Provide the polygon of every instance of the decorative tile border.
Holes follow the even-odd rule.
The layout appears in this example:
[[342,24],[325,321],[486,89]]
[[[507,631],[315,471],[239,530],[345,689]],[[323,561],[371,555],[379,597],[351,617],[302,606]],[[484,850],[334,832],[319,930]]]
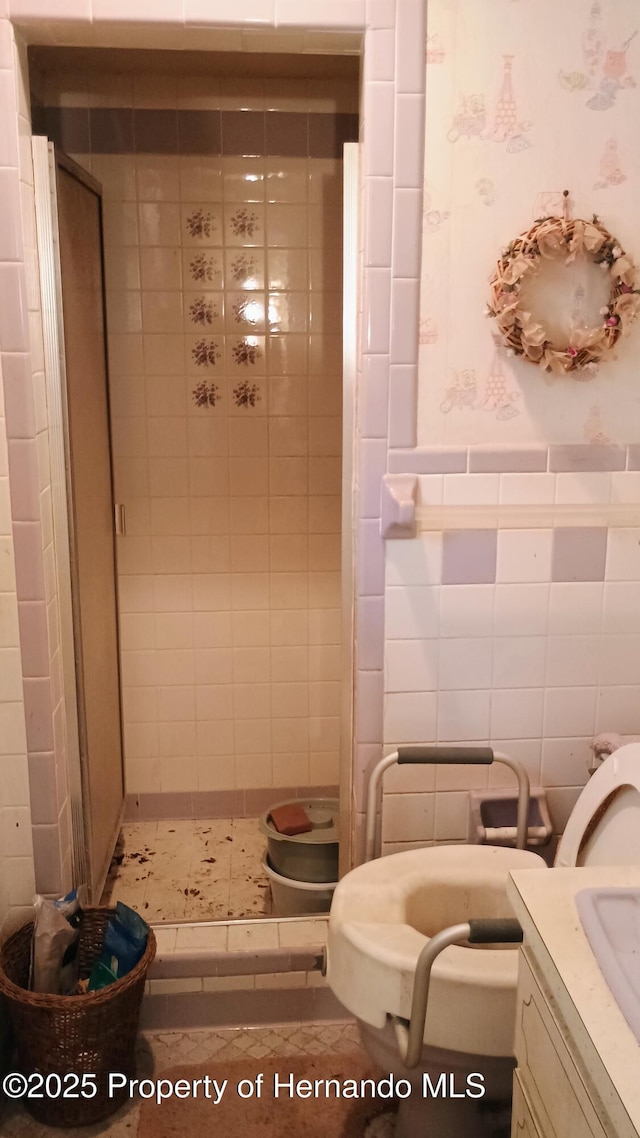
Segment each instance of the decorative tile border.
[[549,471],[555,472],[614,471],[622,471],[626,469],[627,457],[627,447],[623,445],[587,445],[576,444],[567,446],[553,445],[549,447]]
[[150,153],[168,155],[235,156],[341,158],[343,143],[358,140],[358,115],[345,113],[257,111],[183,110],[88,107],[34,107],[34,133],[46,133],[58,145],[71,154],[115,154]]
[[468,452],[466,448],[413,448],[407,449],[389,450],[388,467],[390,473],[434,474],[466,473],[468,469]]
[[468,467],[469,473],[536,472],[543,472],[547,471],[548,451],[546,447],[533,448],[529,449],[521,448],[487,449],[480,447],[475,447],[469,450],[469,460]]
[[125,805],[125,821],[134,821],[237,817],[252,817],[261,813],[280,801],[288,799],[304,800],[312,798],[337,798],[339,793],[338,787],[334,785],[304,787],[270,787],[222,791],[195,791],[158,793],[148,792],[127,794]]
[[405,474],[495,473],[596,472],[640,470],[640,444],[604,445],[575,444],[555,445],[546,447],[462,448],[443,448],[437,447],[394,449],[389,451],[388,468],[390,473]]

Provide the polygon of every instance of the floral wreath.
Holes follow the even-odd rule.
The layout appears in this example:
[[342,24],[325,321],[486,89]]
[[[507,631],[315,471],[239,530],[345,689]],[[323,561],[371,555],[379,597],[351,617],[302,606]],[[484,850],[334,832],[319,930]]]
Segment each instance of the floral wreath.
[[[564,216],[539,218],[530,230],[517,236],[503,251],[491,281],[491,300],[485,314],[496,319],[500,332],[510,352],[537,364],[544,370],[561,375],[600,361],[629,330],[630,325],[640,309],[640,274],[629,257],[594,213],[591,221],[568,219],[568,191],[564,191]],[[523,281],[540,270],[542,259],[564,258],[569,265],[582,251],[611,276],[611,290],[608,302],[600,311],[603,318],[602,324],[596,328],[574,330],[570,344],[563,348],[555,347],[548,338],[544,326],[521,307],[520,294]]]

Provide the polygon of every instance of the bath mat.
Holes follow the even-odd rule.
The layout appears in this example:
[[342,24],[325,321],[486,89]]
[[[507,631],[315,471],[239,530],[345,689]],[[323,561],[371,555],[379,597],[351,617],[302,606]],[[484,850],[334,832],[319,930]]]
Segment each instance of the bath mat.
[[[213,1133],[225,1138],[307,1138],[362,1138],[368,1119],[389,1110],[390,1103],[367,1094],[367,1098],[299,1097],[280,1092],[279,1098],[274,1098],[274,1077],[278,1075],[281,1085],[292,1076],[296,1087],[303,1081],[338,1079],[343,1086],[345,1080],[380,1079],[380,1072],[376,1072],[365,1056],[337,1054],[314,1057],[281,1057],[262,1060],[249,1058],[216,1063],[215,1058],[205,1064],[184,1065],[166,1070],[153,1077],[170,1080],[174,1087],[178,1080],[186,1080],[191,1087],[195,1080],[208,1077],[219,1085],[225,1078],[228,1082],[218,1105],[201,1095],[179,1099],[174,1096],[157,1105],[152,1101],[142,1102],[137,1138],[209,1138]],[[249,1080],[254,1082],[259,1074],[263,1075],[262,1097],[241,1098],[236,1089],[242,1079],[242,1090],[249,1090]],[[210,1093],[215,1096],[215,1089],[210,1087]]]

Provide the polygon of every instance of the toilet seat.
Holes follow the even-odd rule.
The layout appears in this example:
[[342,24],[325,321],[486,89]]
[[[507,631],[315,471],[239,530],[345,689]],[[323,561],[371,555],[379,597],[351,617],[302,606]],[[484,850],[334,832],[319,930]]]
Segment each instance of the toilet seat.
[[634,743],[622,747],[609,756],[595,772],[582,791],[572,811],[559,844],[555,861],[555,867],[571,867],[640,864],[640,744]]
[[[381,1030],[389,1015],[409,1019],[417,958],[430,937],[442,929],[470,918],[513,916],[505,891],[510,870],[533,868],[548,870],[539,855],[507,847],[446,845],[390,855],[363,864],[346,875],[336,888],[329,918],[327,965],[328,982],[342,1004],[364,1023]],[[452,945],[433,964],[424,1038],[425,1047],[496,1057],[512,1055],[518,957],[516,948],[482,949]],[[554,864],[559,867],[595,865],[640,864],[640,744],[629,744],[610,755],[583,789],[569,819]]]
[[[330,914],[328,940],[328,981],[335,994],[357,1018],[377,1028],[383,1027],[389,1014],[409,1019],[416,962],[428,939],[445,926],[474,917],[510,917],[513,913],[505,895],[509,870],[531,868],[548,869],[538,854],[506,847],[476,846],[470,863],[468,845],[445,845],[382,857],[353,869],[336,887]],[[434,966],[424,1041],[444,1050],[499,1056],[511,1054],[517,973],[517,952],[512,949],[473,948],[451,945]]]

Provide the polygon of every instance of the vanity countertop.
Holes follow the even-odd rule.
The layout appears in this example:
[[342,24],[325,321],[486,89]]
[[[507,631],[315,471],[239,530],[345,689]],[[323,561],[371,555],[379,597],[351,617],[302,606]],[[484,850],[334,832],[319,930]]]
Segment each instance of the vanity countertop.
[[582,927],[574,899],[579,890],[596,887],[640,887],[640,866],[552,869],[547,873],[529,870],[514,871],[507,892],[524,932],[525,938],[570,1033],[572,1049],[580,1056],[607,1113],[617,1138],[637,1138],[640,1134],[640,1046],[608,988]]

